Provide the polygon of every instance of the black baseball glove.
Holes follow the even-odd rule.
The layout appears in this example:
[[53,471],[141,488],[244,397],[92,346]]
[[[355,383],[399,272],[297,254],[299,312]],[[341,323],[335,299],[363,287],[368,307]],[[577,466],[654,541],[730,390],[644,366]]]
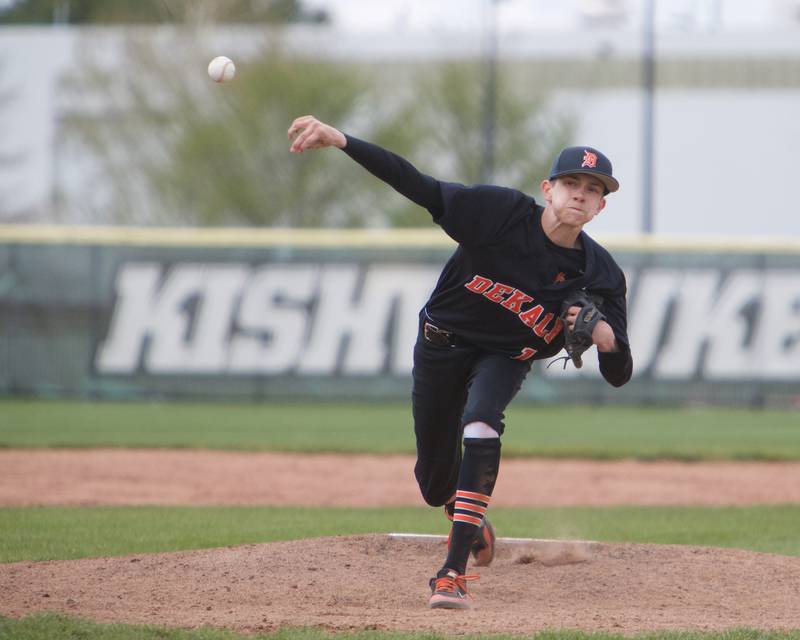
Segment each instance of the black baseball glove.
[[[562,304],[560,316],[564,322],[565,350],[576,368],[582,368],[582,354],[593,345],[592,333],[598,321],[606,319],[599,309],[603,301],[601,297],[590,294],[583,290],[572,292],[565,298]],[[575,323],[571,329],[566,322],[566,318],[569,308],[574,306],[581,308],[575,319]]]

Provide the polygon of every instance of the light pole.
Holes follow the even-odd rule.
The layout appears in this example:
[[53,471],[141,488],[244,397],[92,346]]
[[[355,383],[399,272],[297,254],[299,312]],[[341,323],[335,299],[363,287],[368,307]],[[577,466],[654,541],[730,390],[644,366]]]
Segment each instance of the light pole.
[[497,22],[497,11],[496,7],[500,0],[487,0],[486,41],[485,57],[486,61],[486,82],[484,92],[483,118],[482,129],[482,147],[480,181],[485,184],[493,180],[495,168],[495,142],[497,91],[498,86],[497,71],[498,43]]
[[644,0],[642,76],[643,92],[642,171],[642,232],[649,235],[654,231],[653,205],[654,120],[655,66],[655,0]]

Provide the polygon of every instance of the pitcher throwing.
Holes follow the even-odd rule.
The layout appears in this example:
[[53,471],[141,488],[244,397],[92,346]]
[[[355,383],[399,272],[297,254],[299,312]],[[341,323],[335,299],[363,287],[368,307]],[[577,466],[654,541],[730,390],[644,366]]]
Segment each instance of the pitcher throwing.
[[631,379],[632,361],[627,331],[626,284],[623,273],[609,253],[582,230],[605,207],[607,195],[619,188],[607,156],[590,146],[564,148],[554,160],[549,176],[540,183],[545,205],[515,189],[486,185],[469,186],[441,181],[420,172],[406,160],[378,146],[352,137],[308,115],[296,119],[287,130],[293,154],[326,147],[337,147],[404,196],[429,211],[434,221],[459,244],[441,272],[437,285],[419,315],[419,332],[414,351],[412,403],[417,449],[415,475],[425,502],[441,507],[452,522],[446,560],[431,581],[430,608],[466,609],[471,605],[466,582],[478,578],[465,573],[471,552],[476,566],[488,565],[494,557],[495,533],[486,515],[498,474],[505,409],[521,387],[533,361],[554,356],[565,347],[574,366],[582,366],[581,353],[595,344],[602,377],[617,388]]

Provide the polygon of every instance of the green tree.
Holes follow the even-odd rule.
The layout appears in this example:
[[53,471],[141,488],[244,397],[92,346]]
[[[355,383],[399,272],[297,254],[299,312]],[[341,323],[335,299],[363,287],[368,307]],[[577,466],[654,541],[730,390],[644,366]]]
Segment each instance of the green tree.
[[[157,40],[143,34],[126,36],[124,75],[107,66],[105,59],[91,63],[99,46],[90,41],[85,48],[86,61],[75,65],[90,72],[64,80],[65,102],[76,106],[61,118],[70,157],[92,159],[93,192],[106,194],[105,198],[62,195],[62,207],[72,210],[79,206],[94,223],[335,227],[350,226],[429,226],[429,215],[332,150],[295,156],[289,154],[286,130],[293,117],[309,113],[407,157],[423,171],[444,179],[474,184],[480,180],[482,104],[481,68],[473,64],[449,64],[421,73],[416,66],[404,68],[405,77],[386,65],[345,65],[286,56],[275,39],[262,52],[239,61],[237,77],[230,83],[216,86],[205,76],[204,67],[211,54],[193,30]],[[556,151],[569,139],[570,121],[562,116],[548,117],[541,96],[518,89],[501,74],[498,97],[496,182],[534,193]]]
[[[460,182],[471,184],[480,183],[484,150],[485,67],[475,62],[450,62],[435,68],[421,78],[417,92],[420,97],[416,117],[425,129],[423,155],[445,160],[440,170]],[[509,68],[500,66],[498,76],[496,102],[494,183],[515,188],[536,195],[541,180],[547,176],[553,159],[560,149],[567,145],[574,130],[574,119],[568,115],[548,113],[545,97],[540,91],[528,89],[524,83],[515,81]],[[416,225],[424,219],[419,210],[409,210],[406,217],[398,217],[394,223]]]
[[212,2],[207,0],[18,0],[0,10],[0,24],[37,24],[59,22],[74,24],[148,24],[174,21],[180,23],[191,22],[248,23],[327,22],[330,18],[324,10],[310,10],[304,7],[301,0],[263,0],[256,2],[249,0],[217,0]]
[[417,137],[409,127],[397,128],[397,119],[408,121],[402,105],[389,112],[378,107],[379,99],[362,72],[353,66],[286,58],[277,44],[239,63],[236,79],[224,85],[216,85],[205,75],[205,64],[213,55],[204,49],[193,32],[172,34],[171,40],[156,40],[144,34],[127,34],[123,57],[124,75],[93,59],[98,45],[88,40],[75,67],[88,70],[63,80],[64,102],[73,105],[62,117],[62,158],[91,158],[92,193],[106,192],[106,199],[58,194],[62,210],[80,207],[91,221],[144,224],[324,226],[386,226],[389,222],[382,204],[386,202],[385,186],[332,151],[294,156],[288,152],[287,128],[295,116],[312,113],[343,126],[356,127],[362,135],[403,153],[409,153]]

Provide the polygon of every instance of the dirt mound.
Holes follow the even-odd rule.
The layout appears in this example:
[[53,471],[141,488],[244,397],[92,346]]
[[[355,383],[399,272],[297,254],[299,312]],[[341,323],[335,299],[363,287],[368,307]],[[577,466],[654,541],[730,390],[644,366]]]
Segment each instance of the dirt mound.
[[543,629],[604,630],[631,633],[666,629],[719,630],[745,626],[763,629],[800,629],[800,558],[729,549],[679,546],[595,544],[576,552],[568,547],[552,548],[549,556],[536,546],[502,544],[493,566],[472,571],[482,578],[472,587],[476,607],[468,613],[427,609],[428,579],[443,557],[444,542],[373,535],[283,542],[187,552],[72,561],[0,564],[0,614],[17,617],[40,611],[58,611],[95,620],[191,627],[208,625],[248,632],[272,630],[282,626],[315,626],[333,630],[372,629],[457,633],[499,633],[530,634]]

